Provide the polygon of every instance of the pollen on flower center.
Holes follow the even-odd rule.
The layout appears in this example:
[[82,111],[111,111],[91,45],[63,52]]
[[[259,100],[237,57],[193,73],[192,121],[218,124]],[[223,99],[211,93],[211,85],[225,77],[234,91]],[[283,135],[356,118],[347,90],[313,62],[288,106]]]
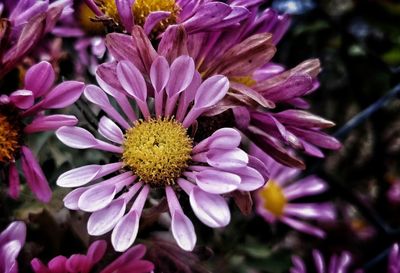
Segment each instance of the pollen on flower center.
[[14,158],[15,153],[19,150],[20,146],[20,134],[18,128],[15,124],[15,122],[12,122],[7,115],[3,114],[0,110],[0,163],[6,163],[10,161]]
[[176,23],[178,14],[180,10],[179,6],[175,2],[175,0],[136,0],[133,6],[133,11],[135,23],[143,27],[147,17],[151,12],[158,11],[166,11],[171,13],[171,15],[165,19],[160,22],[153,30],[153,34],[157,34],[163,31],[170,25]]
[[260,194],[261,197],[263,201],[264,207],[266,209],[270,212],[276,216],[281,216],[283,213],[284,208],[287,202],[287,200],[284,194],[282,189],[277,183],[273,181],[269,181],[264,188],[261,189]]
[[135,122],[134,126],[126,131],[123,146],[124,151],[122,157],[124,164],[128,167],[144,182],[155,186],[170,185],[174,184],[188,165],[192,148],[192,140],[187,134],[187,130],[178,122],[173,119],[161,118]]
[[95,16],[94,12],[83,2],[79,4],[77,15],[77,18],[80,24],[85,31],[90,34],[99,34],[103,32],[104,31],[104,27],[102,23],[100,22],[94,22],[90,19],[95,17]]

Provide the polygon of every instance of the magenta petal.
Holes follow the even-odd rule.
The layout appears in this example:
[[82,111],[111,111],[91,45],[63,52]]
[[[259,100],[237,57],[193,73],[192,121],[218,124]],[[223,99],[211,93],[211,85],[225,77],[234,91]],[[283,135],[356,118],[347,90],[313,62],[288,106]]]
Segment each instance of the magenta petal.
[[[138,261],[145,255],[146,249],[145,245],[139,244],[129,249],[119,257],[113,262],[106,267],[106,268],[101,271],[101,273],[111,273],[115,272],[122,267],[128,263]],[[152,269],[147,270],[149,271],[143,271],[147,273],[151,271]],[[134,271],[125,271],[128,272],[136,272]]]
[[32,153],[30,149],[23,145],[21,149],[22,153],[22,168],[26,177],[27,183],[31,190],[39,200],[46,203],[50,201],[52,194],[52,192],[49,186],[46,178],[43,173],[43,172],[36,159]]
[[19,241],[14,240],[12,241],[6,242],[5,244],[1,246],[0,267],[1,265],[0,270],[4,269],[6,271],[1,271],[7,273],[18,273],[18,268],[17,257],[23,246]]
[[15,240],[20,242],[22,246],[23,245],[24,245],[26,237],[26,226],[24,222],[20,221],[14,221],[7,226],[7,228],[0,233],[0,245],[2,245],[6,242]]
[[113,231],[111,237],[112,244],[115,250],[119,252],[123,252],[127,250],[131,246],[135,240],[138,232],[140,216],[137,211],[133,210],[126,215],[118,222]]
[[210,194],[196,187],[190,192],[190,203],[193,210],[197,217],[206,225],[213,228],[217,228],[226,226],[230,221],[231,217],[228,205],[224,198],[219,195]]
[[172,98],[173,96],[178,94],[187,88],[193,79],[195,68],[194,62],[192,58],[188,56],[181,56],[174,60],[175,61],[171,64],[170,73],[170,77],[168,83],[166,87],[167,94],[169,98]]
[[11,198],[16,199],[19,197],[20,191],[20,181],[18,171],[15,163],[11,162],[9,166],[9,189],[8,193]]
[[132,12],[132,6],[134,2],[134,0],[115,0],[115,2],[118,12],[119,16],[124,27],[129,34],[132,30],[133,24],[134,24],[134,20]]
[[49,115],[47,116],[39,116],[34,119],[31,123],[24,128],[24,132],[27,133],[33,133],[47,131],[53,131],[63,126],[73,126],[77,124],[78,123],[78,119],[74,116],[68,115]]
[[14,92],[9,96],[9,98],[11,103],[15,105],[17,108],[22,109],[27,109],[31,107],[34,103],[34,96],[31,90],[18,90]]
[[171,12],[165,11],[152,11],[147,17],[145,23],[143,27],[144,28],[144,32],[148,35],[150,34],[152,30],[158,23],[164,19],[168,18],[171,14]]
[[113,121],[106,117],[102,117],[100,120],[99,124],[99,128],[98,130],[100,134],[109,140],[119,144],[123,144],[124,137],[123,133],[121,130]]
[[102,240],[98,240],[98,241],[93,242],[90,246],[87,252],[87,256],[91,261],[94,264],[98,263],[103,257],[107,249],[107,245],[106,241]]
[[105,165],[89,165],[73,169],[66,172],[59,176],[57,181],[57,185],[63,187],[79,187],[99,178],[109,174],[118,170],[122,167],[122,163],[113,163]]
[[116,186],[107,184],[100,184],[90,188],[81,195],[78,202],[78,207],[82,210],[88,212],[93,212],[102,209],[111,203],[114,197],[117,192]]
[[[66,257],[62,256],[58,256],[54,258],[48,263],[48,268],[50,271],[49,273],[68,273],[66,266],[67,261],[68,261]],[[47,273],[49,272],[47,271],[39,271],[41,270],[35,272],[42,273]]]
[[194,107],[199,109],[208,108],[216,104],[224,97],[227,92],[229,88],[229,83],[228,79],[224,76],[220,75],[216,75],[209,78],[201,84],[196,94]]
[[193,224],[190,220],[183,212],[179,210],[175,210],[172,214],[172,220],[171,225],[172,233],[178,245],[183,249],[187,251],[192,251],[196,243],[197,238],[196,235]]
[[31,90],[35,95],[35,97],[40,97],[44,95],[49,91],[53,84],[55,79],[55,73],[50,63],[46,62],[47,61],[43,61],[34,65],[27,70],[25,77],[25,89]]
[[200,7],[196,12],[194,16],[193,16],[183,24],[188,33],[193,33],[201,30],[208,27],[214,26],[218,26],[219,21],[220,22],[227,16],[231,13],[232,9],[230,6],[224,3],[216,2],[210,2],[200,6]]
[[65,126],[60,128],[56,131],[56,135],[58,139],[66,145],[72,148],[79,149],[84,149],[91,148],[95,147],[98,143],[96,139],[90,132],[85,129],[79,127]]
[[150,71],[150,76],[152,84],[154,88],[157,93],[164,89],[168,82],[170,75],[170,70],[169,65],[167,61],[164,56],[160,56],[156,58],[152,64]]
[[199,172],[196,176],[196,182],[199,187],[203,190],[209,193],[216,194],[222,194],[230,192],[236,190],[240,184],[241,180],[239,176],[231,173],[215,170],[206,170]]
[[47,94],[44,98],[41,107],[47,109],[57,109],[67,107],[74,103],[81,95],[84,89],[84,83],[75,81],[65,81],[58,85]]
[[143,77],[141,73],[131,62],[127,61],[120,61],[117,66],[117,77],[125,91],[136,99],[142,102],[146,102],[147,96],[147,89],[146,84]]
[[88,233],[93,236],[99,236],[104,234],[112,230],[118,222],[123,216],[125,212],[126,208],[126,202],[122,199],[117,199],[112,201],[108,206],[100,210],[93,212],[89,217],[87,225]]

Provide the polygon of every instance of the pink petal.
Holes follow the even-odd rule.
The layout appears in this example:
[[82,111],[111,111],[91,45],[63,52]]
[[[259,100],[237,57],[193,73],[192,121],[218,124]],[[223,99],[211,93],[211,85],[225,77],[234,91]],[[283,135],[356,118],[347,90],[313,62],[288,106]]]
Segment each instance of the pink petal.
[[102,117],[100,120],[99,124],[99,128],[98,130],[100,134],[109,140],[119,144],[122,144],[124,140],[124,135],[120,128],[116,125],[113,121],[106,117]]
[[178,94],[187,88],[193,79],[195,68],[194,62],[192,58],[188,56],[181,56],[174,60],[171,66],[170,71],[170,77],[166,89],[168,97],[172,98],[174,95]]
[[74,103],[77,99],[78,100],[82,93],[84,88],[84,83],[75,81],[65,81],[58,85],[47,94],[44,98],[41,107],[45,109],[57,109],[67,107]]
[[[131,262],[134,262],[139,260],[144,256],[146,251],[146,247],[141,244],[139,244],[129,249],[119,257],[113,262],[106,267],[106,268],[101,271],[101,273],[112,273],[116,271],[125,265]],[[145,272],[149,272],[153,269],[149,269],[148,271],[143,271]],[[131,270],[126,272],[136,272]]]
[[118,222],[123,216],[125,212],[126,208],[126,202],[122,199],[117,199],[112,201],[108,206],[100,210],[93,212],[89,217],[87,225],[88,233],[93,236],[99,236],[104,234],[112,230]]
[[193,152],[196,153],[200,152],[206,149],[210,149],[214,148],[221,149],[231,149],[235,148],[239,146],[241,141],[241,137],[238,131],[234,129],[230,128],[223,128],[216,131],[209,137],[198,144],[193,148]]
[[238,187],[239,190],[246,191],[253,191],[261,187],[265,184],[266,180],[264,178],[256,169],[246,166],[246,167],[238,169],[234,171],[236,174],[240,176],[241,180],[240,184]]
[[60,128],[56,131],[56,135],[60,141],[64,143],[66,145],[72,148],[81,149],[94,148],[98,143],[97,139],[88,131],[85,129],[79,127],[65,126]]
[[24,81],[25,83],[25,89],[31,90],[35,95],[35,97],[40,97],[44,95],[49,91],[53,84],[55,80],[55,73],[50,63],[46,62],[47,61],[43,61],[34,65],[27,70]]
[[14,92],[9,96],[9,98],[11,103],[15,105],[17,108],[22,109],[27,109],[31,107],[34,103],[34,97],[32,91],[28,90],[18,90]]
[[102,240],[98,240],[98,241],[93,242],[90,246],[87,252],[87,256],[92,262],[94,264],[98,263],[103,257],[107,249],[107,245],[106,241]]
[[115,163],[104,165],[89,165],[73,169],[66,172],[61,175],[57,180],[57,185],[63,187],[78,187],[86,184],[92,181],[104,176],[116,171],[122,168],[123,164],[119,162]]
[[97,211],[104,208],[110,204],[117,192],[116,186],[107,184],[100,184],[90,188],[81,195],[78,202],[78,207],[82,210],[88,212],[92,212]]
[[224,227],[229,223],[231,218],[229,208],[227,203],[224,198],[219,195],[209,194],[196,187],[190,192],[190,203],[193,210],[197,217],[206,225],[213,228]]
[[238,148],[228,150],[216,149],[210,149],[206,155],[207,159],[207,163],[212,166],[217,168],[226,170],[239,168],[244,167],[247,165],[249,159],[246,153],[242,150]]
[[170,77],[170,70],[169,65],[166,59],[162,56],[158,56],[154,61],[150,69],[150,78],[153,86],[156,92],[158,93],[165,88],[167,84]]
[[73,190],[66,195],[63,200],[64,204],[65,207],[71,210],[79,210],[78,203],[80,196],[90,187],[81,187],[74,190]]
[[224,97],[227,92],[229,88],[229,83],[228,79],[224,76],[220,75],[216,75],[209,78],[201,84],[196,94],[195,99],[195,108],[208,108],[214,105],[218,102]]
[[37,198],[41,201],[46,203],[50,201],[52,194],[52,192],[48,184],[46,177],[45,177],[41,168],[36,159],[32,153],[30,149],[23,145],[21,149],[22,153],[22,168],[24,172],[28,185]]
[[144,25],[143,28],[146,34],[149,35],[154,27],[161,21],[164,19],[168,18],[171,14],[171,12],[165,11],[152,11],[147,17]]
[[136,99],[142,102],[145,102],[147,98],[147,89],[146,84],[143,77],[141,73],[131,62],[127,61],[120,61],[117,66],[117,77],[125,91]]
[[24,132],[27,133],[33,133],[47,131],[53,131],[63,126],[73,126],[77,124],[78,123],[78,119],[74,116],[68,115],[49,115],[47,116],[40,116],[36,117],[33,121],[24,128]]
[[215,170],[207,170],[199,172],[195,177],[197,185],[203,190],[209,193],[216,194],[222,194],[230,192],[236,190],[240,184],[241,180],[239,176],[231,173]]
[[172,220],[171,225],[172,233],[178,245],[183,249],[187,251],[191,251],[193,250],[197,240],[196,235],[193,224],[187,216],[181,211],[175,210],[172,214]]
[[134,2],[134,0],[115,0],[115,2],[118,12],[119,16],[126,31],[129,33],[132,31],[133,23],[134,25],[134,20],[132,12],[132,6]]
[[137,236],[139,225],[140,215],[138,215],[137,211],[133,210],[126,215],[121,219],[119,220],[112,233],[111,238],[112,244],[115,250],[119,252],[123,252],[127,250],[131,246],[135,240]]

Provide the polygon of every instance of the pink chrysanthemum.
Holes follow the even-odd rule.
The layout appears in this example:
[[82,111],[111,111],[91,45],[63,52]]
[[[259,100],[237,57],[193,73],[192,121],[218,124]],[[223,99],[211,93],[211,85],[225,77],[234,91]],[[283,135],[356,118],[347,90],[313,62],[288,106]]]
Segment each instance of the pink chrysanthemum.
[[[224,97],[229,87],[228,80],[219,74],[202,81],[191,57],[185,56],[177,57],[170,65],[164,57],[158,55],[151,64],[150,73],[144,77],[137,67],[127,60],[121,60],[116,65],[116,78],[123,90],[117,90],[98,79],[104,90],[116,100],[128,119],[124,118],[111,104],[109,98],[103,90],[93,85],[88,85],[84,92],[86,98],[101,108],[110,118],[104,116],[100,119],[98,132],[108,141],[97,139],[88,131],[79,127],[62,127],[56,133],[59,139],[68,146],[79,149],[91,148],[114,153],[120,158],[119,162],[102,165],[89,165],[68,171],[59,177],[57,184],[63,187],[78,187],[66,196],[64,200],[65,206],[72,209],[92,212],[88,222],[88,230],[90,235],[102,235],[112,230],[112,244],[117,251],[125,251],[134,242],[138,232],[140,216],[151,189],[161,188],[165,191],[172,219],[171,224],[172,233],[179,246],[186,250],[191,250],[195,247],[196,236],[192,222],[184,213],[175,194],[181,190],[189,196],[192,209],[198,218],[205,224],[213,228],[226,226],[230,220],[230,212],[226,201],[221,195],[237,190],[252,191],[264,185],[264,179],[257,170],[249,166],[249,156],[238,147],[242,138],[236,130],[229,128],[222,128],[198,143],[194,142],[195,127],[197,118]],[[138,119],[131,106],[131,102],[135,102],[144,119]],[[95,183],[99,178],[118,172],[106,180]],[[154,102],[154,110],[150,106],[150,101]],[[133,205],[127,210],[132,199]]]
[[24,223],[19,221],[15,221],[10,224],[5,230],[0,233],[0,272],[9,273],[18,273],[18,267],[17,258],[21,250],[25,243],[26,233],[26,227]]
[[293,180],[299,174],[300,170],[287,167],[279,164],[253,144],[250,148],[250,154],[256,157],[263,162],[269,171],[269,180],[264,187],[260,189],[255,193],[256,201],[256,210],[267,222],[272,223],[279,221],[284,223],[299,231],[320,237],[325,237],[325,232],[319,228],[304,222],[303,219],[311,219],[323,221],[332,220],[335,218],[335,211],[333,205],[330,203],[319,204],[315,203],[298,203],[294,202],[296,199],[321,193],[327,190],[327,186],[325,182],[316,176],[309,176],[300,180]]
[[77,120],[74,116],[66,115],[45,115],[44,109],[58,109],[66,107],[74,103],[80,96],[83,91],[84,84],[76,81],[66,81],[54,86],[55,73],[51,65],[46,62],[42,62],[31,67],[27,72],[25,76],[23,89],[15,91],[9,95],[0,94],[0,175],[8,178],[9,184],[9,193],[11,197],[18,198],[20,190],[20,181],[16,161],[21,160],[22,169],[27,183],[31,190],[40,201],[47,202],[51,199],[51,190],[44,174],[40,166],[31,150],[25,143],[25,137],[30,134],[47,131],[53,131],[62,126],[69,125],[71,126],[76,124]]
[[[107,249],[107,242],[100,240],[92,243],[89,248],[86,255],[80,254],[75,254],[68,258],[64,256],[57,256],[50,261],[46,267],[40,260],[36,258],[31,261],[32,268],[35,273],[58,273],[62,272],[69,273],[88,273],[92,272],[93,267],[103,259]],[[146,247],[143,245],[135,245],[99,272],[104,273],[122,272],[147,273],[152,272],[154,265],[150,262],[142,259],[146,252]]]

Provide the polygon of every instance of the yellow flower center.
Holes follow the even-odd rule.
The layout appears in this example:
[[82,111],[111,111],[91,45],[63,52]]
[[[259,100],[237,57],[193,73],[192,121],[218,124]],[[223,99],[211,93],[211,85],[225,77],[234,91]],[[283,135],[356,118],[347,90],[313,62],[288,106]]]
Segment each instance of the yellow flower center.
[[104,32],[104,27],[102,23],[100,22],[95,22],[91,20],[91,18],[95,18],[95,15],[91,9],[83,2],[79,5],[77,15],[80,24],[85,31],[90,34],[100,34]]
[[[135,24],[143,27],[147,18],[150,13],[157,11],[168,11],[172,14],[158,23],[154,28],[151,34],[155,36],[164,31],[168,26],[177,22],[177,17],[180,11],[180,7],[176,4],[175,0],[136,0],[132,8]],[[120,24],[120,19],[116,5],[114,0],[97,0],[96,3],[99,7],[102,12],[107,16],[113,19],[115,23]]]
[[256,82],[251,76],[238,76],[234,77],[231,77],[231,80],[235,82],[240,83],[248,87],[250,87],[257,83]]
[[0,163],[5,163],[9,162],[14,159],[15,153],[19,150],[20,146],[20,134],[17,125],[4,114],[0,112]]
[[144,182],[155,186],[170,185],[174,184],[181,175],[184,170],[188,167],[188,163],[191,158],[190,155],[192,148],[192,140],[187,134],[187,129],[182,126],[182,124],[172,119],[162,118],[136,122],[133,127],[126,131],[123,146],[124,151],[122,157],[124,164],[128,167]]
[[278,217],[282,215],[283,213],[284,208],[287,202],[287,200],[285,196],[281,187],[275,182],[270,180],[262,190],[261,188],[260,195],[263,201],[264,207],[266,209],[273,214]]

